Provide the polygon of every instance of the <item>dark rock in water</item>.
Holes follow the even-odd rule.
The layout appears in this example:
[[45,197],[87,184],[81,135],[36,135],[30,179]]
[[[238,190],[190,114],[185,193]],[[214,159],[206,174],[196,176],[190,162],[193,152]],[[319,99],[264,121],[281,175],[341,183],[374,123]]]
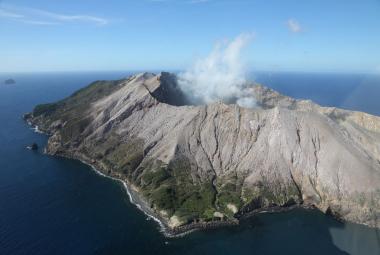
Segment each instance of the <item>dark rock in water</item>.
[[25,120],[27,120],[32,117],[32,114],[30,113],[25,113],[22,118]]
[[10,84],[14,84],[17,82],[13,79],[8,79],[4,81],[5,84],[10,85]]
[[38,145],[35,143],[32,144],[26,147],[29,149],[32,150],[38,150]]

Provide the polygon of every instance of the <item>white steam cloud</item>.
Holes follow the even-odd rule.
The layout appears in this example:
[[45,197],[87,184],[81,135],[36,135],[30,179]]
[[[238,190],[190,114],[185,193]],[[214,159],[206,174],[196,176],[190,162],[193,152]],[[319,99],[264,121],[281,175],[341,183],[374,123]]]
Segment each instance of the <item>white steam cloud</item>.
[[241,34],[232,41],[228,43],[218,43],[207,58],[197,60],[192,67],[178,76],[178,82],[180,87],[187,95],[192,100],[196,103],[210,103],[221,100],[228,102],[236,102],[240,107],[251,108],[256,105],[256,100],[246,87],[246,68],[241,59],[241,53],[244,48],[252,39],[253,35],[249,34]]

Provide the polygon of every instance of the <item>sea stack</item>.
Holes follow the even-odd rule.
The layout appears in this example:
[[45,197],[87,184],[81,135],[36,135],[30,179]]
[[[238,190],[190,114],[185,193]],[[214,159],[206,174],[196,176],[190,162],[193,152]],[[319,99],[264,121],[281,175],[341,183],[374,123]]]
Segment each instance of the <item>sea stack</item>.
[[13,79],[8,79],[4,81],[4,84],[9,85],[14,84],[17,82]]
[[27,146],[27,149],[36,151],[36,149],[37,151],[39,147],[38,146],[36,143],[32,143],[31,145]]

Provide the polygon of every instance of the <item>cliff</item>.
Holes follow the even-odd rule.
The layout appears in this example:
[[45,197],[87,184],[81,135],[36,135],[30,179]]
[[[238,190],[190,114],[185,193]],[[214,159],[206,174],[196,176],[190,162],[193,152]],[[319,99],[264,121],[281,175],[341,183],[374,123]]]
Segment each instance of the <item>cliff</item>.
[[193,105],[176,85],[176,77],[168,73],[157,75],[145,73],[116,81],[98,81],[82,89],[65,99],[55,103],[36,106],[33,112],[25,116],[26,120],[51,136],[45,151],[53,155],[59,155],[84,160],[106,174],[126,181],[154,213],[160,216],[170,228],[174,229],[179,226],[194,223],[201,225],[205,222],[232,221],[252,211],[268,208],[292,206],[296,204],[311,205],[342,219],[375,227],[379,226],[380,206],[380,118],[369,114],[319,106],[311,101],[292,99],[258,84],[250,84],[248,92],[253,94],[257,101],[257,107],[249,109],[221,102],[205,105]]

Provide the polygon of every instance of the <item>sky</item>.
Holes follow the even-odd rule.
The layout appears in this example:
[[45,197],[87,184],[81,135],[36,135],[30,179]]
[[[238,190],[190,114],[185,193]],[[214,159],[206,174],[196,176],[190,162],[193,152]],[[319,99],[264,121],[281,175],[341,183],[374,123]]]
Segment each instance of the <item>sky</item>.
[[180,70],[185,69],[198,59],[208,55],[217,43],[229,41],[243,34],[249,34],[253,38],[242,53],[244,60],[251,70],[292,71],[365,72],[380,72],[380,0],[309,0],[305,1],[269,0],[128,0],[0,0],[0,72],[78,71],[147,70]]

